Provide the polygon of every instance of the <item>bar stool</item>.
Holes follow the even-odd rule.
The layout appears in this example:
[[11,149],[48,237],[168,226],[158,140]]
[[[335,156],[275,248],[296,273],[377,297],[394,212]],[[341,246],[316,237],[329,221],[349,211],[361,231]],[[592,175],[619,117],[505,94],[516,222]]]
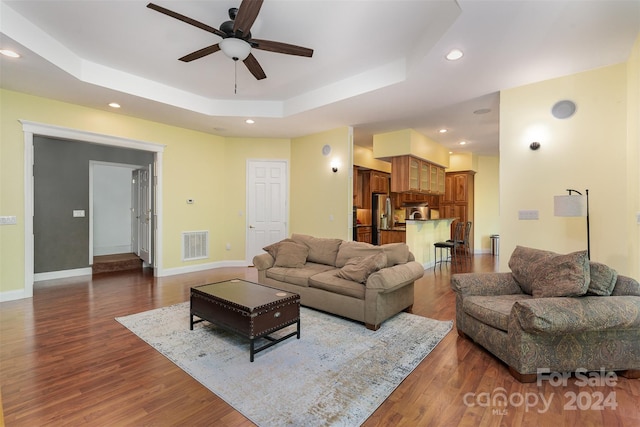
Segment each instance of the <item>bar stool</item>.
[[[440,270],[442,267],[442,263],[450,262],[452,266],[457,259],[456,255],[458,247],[463,245],[463,236],[465,224],[462,222],[457,222],[455,226],[453,239],[434,243],[434,273],[435,275],[436,266],[440,263]],[[443,249],[447,250],[447,257],[443,259],[442,253]],[[440,254],[439,261],[437,254],[440,249]]]

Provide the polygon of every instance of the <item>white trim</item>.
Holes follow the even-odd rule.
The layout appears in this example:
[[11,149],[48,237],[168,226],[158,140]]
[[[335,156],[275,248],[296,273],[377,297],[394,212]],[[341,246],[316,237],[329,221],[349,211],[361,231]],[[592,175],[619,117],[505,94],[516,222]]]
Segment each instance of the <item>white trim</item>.
[[156,274],[157,277],[163,277],[184,274],[227,267],[250,267],[246,260],[241,260],[231,261],[227,260],[225,261],[219,261],[203,264],[199,264],[188,266],[170,268],[162,270],[161,274]]
[[30,298],[30,296],[26,296],[24,291],[25,290],[22,289],[18,290],[14,290],[10,291],[0,292],[0,302],[4,302],[22,299],[26,298]]
[[34,281],[37,282],[39,281],[50,280],[68,278],[88,275],[92,275],[92,267],[85,267],[87,268],[82,268],[56,271],[40,273],[34,273]]
[[[21,292],[23,298],[29,298],[33,296],[34,273],[34,239],[33,228],[34,194],[33,167],[34,158],[33,149],[33,136],[37,135],[112,146],[147,151],[155,153],[156,193],[156,200],[157,230],[162,230],[162,154],[166,146],[161,144],[119,137],[23,120],[19,120],[23,127],[24,139],[24,241],[25,245],[24,260],[24,275],[25,279],[24,288]],[[156,235],[154,262],[155,266],[154,275],[159,276],[162,272],[162,233],[158,231]]]

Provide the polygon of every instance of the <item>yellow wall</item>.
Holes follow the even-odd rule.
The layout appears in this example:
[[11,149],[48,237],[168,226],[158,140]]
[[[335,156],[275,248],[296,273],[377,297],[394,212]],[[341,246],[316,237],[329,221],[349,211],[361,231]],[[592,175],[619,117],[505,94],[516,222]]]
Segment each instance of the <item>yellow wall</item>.
[[454,171],[464,171],[469,170],[478,171],[478,156],[474,155],[471,153],[454,153],[449,156],[450,163],[448,169],[447,167],[447,172]]
[[[318,237],[330,237],[348,240],[351,235],[349,224],[353,202],[353,188],[351,179],[353,164],[351,147],[352,143],[352,128],[345,127],[329,131],[292,139],[291,148],[290,189],[291,199],[290,214],[290,232],[312,235]],[[331,153],[327,156],[322,155],[322,147],[326,144],[331,145]],[[330,167],[332,160],[340,163],[338,172],[334,173]]]
[[[163,270],[223,260],[245,260],[245,244],[246,160],[272,158],[290,160],[290,139],[276,139],[226,138],[107,112],[14,92],[2,90],[0,94],[0,196],[0,215],[16,215],[18,225],[0,227],[0,292],[18,291],[24,288],[24,138],[20,119],[74,129],[162,144],[166,145],[163,157]],[[181,262],[181,231],[210,230],[211,238],[210,259]],[[231,243],[231,250],[226,252],[225,243]],[[194,204],[185,203],[188,198],[194,199]]]
[[237,260],[245,259],[246,247],[246,216],[247,160],[259,160],[272,159],[285,160],[289,163],[291,141],[287,139],[233,138],[226,138],[224,156],[225,164],[224,219],[224,226],[221,232],[221,240],[217,243],[220,248],[225,247],[227,242],[231,244],[231,250],[226,252],[224,256],[216,259]]
[[628,134],[626,162],[628,190],[626,198],[629,202],[627,207],[626,224],[630,238],[628,242],[629,260],[629,275],[636,278],[640,278],[640,218],[635,217],[640,214],[640,33],[633,47],[627,66],[627,126]]
[[[554,217],[553,212],[553,196],[567,194],[566,189],[589,190],[591,218],[591,259],[609,265],[622,274],[637,274],[637,262],[629,248],[637,244],[637,229],[630,230],[628,215],[638,203],[637,196],[629,196],[629,185],[637,185],[637,171],[640,166],[637,156],[632,160],[627,158],[629,146],[638,143],[628,141],[627,110],[628,85],[627,64],[619,64],[504,91],[501,93],[500,116],[500,192],[501,246],[500,269],[506,272],[509,258],[516,245],[542,248],[564,253],[587,249],[586,218]],[[575,116],[562,120],[553,117],[549,111],[556,101],[572,99],[578,107]],[[539,210],[539,220],[518,220],[518,210]],[[533,152],[528,146],[533,141],[539,141],[542,148]],[[635,174],[636,184],[631,183]],[[631,79],[637,82],[637,74]]]
[[449,167],[449,151],[443,146],[412,129],[406,129],[397,131],[373,135],[373,153],[376,158],[386,158],[396,156],[409,155],[413,155],[445,167]]
[[496,156],[475,156],[477,165],[476,168],[477,172],[474,177],[474,206],[475,210],[474,215],[474,251],[489,253],[491,248],[490,235],[500,233],[500,200],[499,195],[500,181],[499,171],[500,159]]
[[353,149],[354,152],[353,157],[353,163],[354,165],[372,169],[389,173],[391,172],[391,163],[374,158],[373,151],[364,147],[358,146],[354,146]]

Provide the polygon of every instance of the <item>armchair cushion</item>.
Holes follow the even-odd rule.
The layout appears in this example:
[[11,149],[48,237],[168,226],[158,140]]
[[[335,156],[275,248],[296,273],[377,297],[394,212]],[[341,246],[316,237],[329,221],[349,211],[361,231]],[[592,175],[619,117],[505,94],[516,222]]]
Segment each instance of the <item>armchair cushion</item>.
[[591,278],[587,292],[588,295],[610,296],[616,284],[618,275],[616,271],[604,264],[594,262],[590,262],[590,276]]
[[531,283],[532,294],[535,298],[580,296],[585,294],[589,285],[590,279],[590,273],[589,262],[586,251],[582,251],[563,255],[556,254],[543,258],[532,264],[533,273]]

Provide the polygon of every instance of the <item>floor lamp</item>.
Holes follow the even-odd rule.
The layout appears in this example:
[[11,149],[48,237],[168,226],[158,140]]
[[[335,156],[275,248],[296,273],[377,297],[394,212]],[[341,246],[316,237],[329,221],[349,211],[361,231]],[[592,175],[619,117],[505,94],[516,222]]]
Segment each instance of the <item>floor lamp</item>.
[[[554,215],[562,217],[582,217],[586,216],[587,238],[587,255],[590,260],[590,235],[589,212],[589,190],[585,189],[586,196],[582,196],[582,193],[576,190],[571,189],[567,189],[570,195],[554,196]],[[572,191],[578,194],[576,195],[572,195]]]

